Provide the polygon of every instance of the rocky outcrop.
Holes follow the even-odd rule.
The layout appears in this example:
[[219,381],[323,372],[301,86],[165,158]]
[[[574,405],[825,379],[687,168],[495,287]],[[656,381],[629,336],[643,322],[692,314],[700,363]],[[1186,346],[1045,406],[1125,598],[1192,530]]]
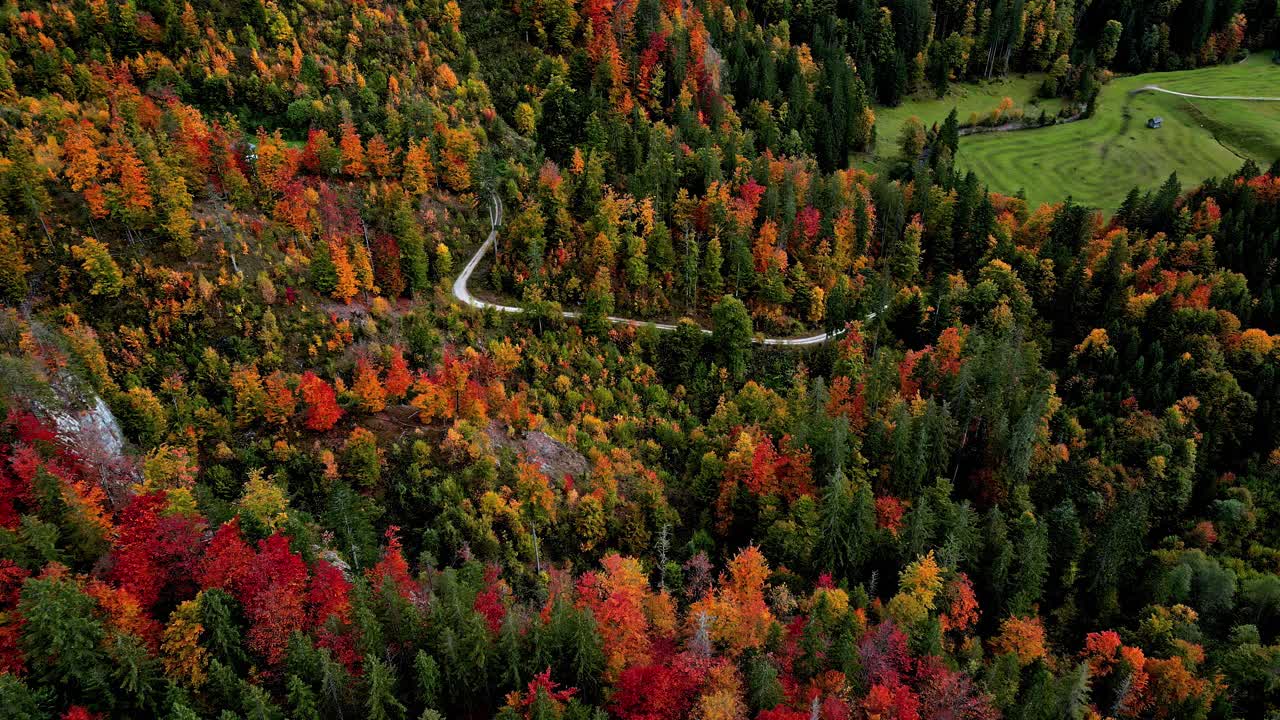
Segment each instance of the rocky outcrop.
[[491,422],[486,432],[494,446],[507,448],[536,465],[545,474],[551,478],[561,478],[565,476],[580,477],[585,475],[590,469],[589,463],[583,455],[569,446],[540,431],[528,431],[511,436],[496,422]]
[[83,460],[98,473],[100,485],[113,502],[120,502],[127,496],[128,488],[141,479],[136,465],[127,453],[127,440],[117,419],[103,398],[84,382],[66,370],[61,370],[48,382],[51,392],[39,398],[29,400],[32,410],[52,425],[60,442]]

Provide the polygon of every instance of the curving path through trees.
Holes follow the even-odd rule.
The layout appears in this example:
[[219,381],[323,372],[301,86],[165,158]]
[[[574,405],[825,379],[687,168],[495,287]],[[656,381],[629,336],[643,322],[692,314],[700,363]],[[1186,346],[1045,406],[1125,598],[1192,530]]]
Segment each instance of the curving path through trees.
[[[472,295],[467,286],[473,273],[486,253],[496,242],[498,230],[502,222],[503,208],[500,198],[493,197],[488,211],[491,227],[489,235],[456,278],[452,288],[453,295],[460,301],[472,307],[506,313],[517,313],[524,312],[523,308],[483,300]],[[752,342],[765,345],[788,346],[808,346],[817,345],[842,335],[844,330],[825,332],[809,336],[789,338],[773,337],[755,337]],[[649,326],[664,331],[674,331],[678,326],[669,323],[653,322],[612,316],[607,319],[615,324],[639,327]],[[580,313],[573,311],[561,311],[565,318],[578,318]],[[869,321],[877,317],[877,312],[872,312],[865,319]],[[711,334],[710,330],[701,327],[702,333]]]
[[1259,102],[1280,102],[1280,97],[1248,96],[1231,96],[1205,95],[1193,94],[1170,90],[1161,87],[1157,85],[1147,85],[1131,91],[1132,95],[1144,92],[1157,92],[1182,97],[1194,99],[1215,100],[1229,100]]

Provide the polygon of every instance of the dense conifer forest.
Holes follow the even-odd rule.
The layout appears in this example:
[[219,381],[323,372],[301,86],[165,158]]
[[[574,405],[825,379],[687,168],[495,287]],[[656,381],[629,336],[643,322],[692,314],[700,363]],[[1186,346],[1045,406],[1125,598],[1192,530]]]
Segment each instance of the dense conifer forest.
[[[1103,87],[1118,75],[1209,67],[1275,51],[1280,7],[1265,0],[3,0],[0,24],[0,720],[48,718],[483,720],[1226,720],[1280,717],[1280,158],[1213,179],[1158,177],[1146,188],[1115,187],[1116,213],[1061,199],[1036,207],[957,167],[967,116],[877,132],[878,111],[1006,77],[1033,77],[1064,120],[1088,123]],[[455,293],[454,278],[480,250],[469,292],[523,312],[476,308]],[[802,347],[761,341],[815,337]]]

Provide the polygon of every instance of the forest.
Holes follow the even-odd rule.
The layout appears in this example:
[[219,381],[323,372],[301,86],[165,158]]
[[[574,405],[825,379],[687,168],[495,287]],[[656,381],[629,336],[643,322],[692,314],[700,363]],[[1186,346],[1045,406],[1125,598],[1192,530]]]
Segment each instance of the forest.
[[[1113,78],[1268,58],[1280,44],[1280,6],[1271,0],[79,0],[4,0],[0,19],[0,719],[304,720],[355,717],[376,720],[1280,720],[1280,163],[1249,160],[1217,179],[1155,177],[1150,187],[1113,186],[1114,213],[1063,197],[1044,205],[998,191],[956,162],[967,116],[877,131],[877,112],[1001,78],[1032,77],[1066,117],[1088,117]],[[483,252],[469,292],[521,312],[472,307],[452,289],[460,271]],[[815,336],[802,347],[762,341]]]

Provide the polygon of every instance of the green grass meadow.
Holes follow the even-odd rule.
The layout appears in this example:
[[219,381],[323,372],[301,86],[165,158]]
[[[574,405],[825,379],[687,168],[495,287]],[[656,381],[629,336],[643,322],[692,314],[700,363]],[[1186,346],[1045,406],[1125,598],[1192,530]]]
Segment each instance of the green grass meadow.
[[1012,99],[1016,108],[1022,108],[1027,116],[1037,118],[1043,108],[1051,117],[1062,108],[1062,100],[1036,98],[1043,79],[1042,75],[1008,76],[987,82],[975,83],[952,83],[944,98],[912,99],[894,108],[874,107],[876,117],[877,154],[895,154],[902,125],[913,115],[918,117],[928,126],[935,122],[941,123],[954,106],[957,110],[959,119],[963,124],[973,112],[984,115],[998,106],[1004,97]]
[[[962,137],[956,164],[962,169],[973,170],[994,191],[1009,194],[1022,190],[1033,206],[1043,202],[1057,202],[1069,195],[1081,203],[1110,211],[1115,209],[1132,186],[1152,190],[1175,171],[1185,186],[1235,171],[1249,157],[1265,167],[1280,156],[1280,102],[1190,99],[1151,91],[1134,95],[1131,91],[1149,84],[1171,90],[1201,95],[1280,96],[1280,70],[1268,53],[1256,53],[1243,63],[1184,71],[1117,77],[1102,89],[1095,117],[1074,123],[1032,130]],[[877,129],[881,154],[893,154],[902,123],[913,114],[928,124],[941,121],[954,105],[963,121],[971,111],[985,112],[1007,95],[1032,118],[1040,113],[1029,101],[1041,81],[1036,76],[960,88],[941,100],[916,100],[892,109],[878,109]],[[1146,120],[1155,115],[1165,119],[1161,129],[1147,129]],[[1061,106],[1045,104],[1051,114]]]

